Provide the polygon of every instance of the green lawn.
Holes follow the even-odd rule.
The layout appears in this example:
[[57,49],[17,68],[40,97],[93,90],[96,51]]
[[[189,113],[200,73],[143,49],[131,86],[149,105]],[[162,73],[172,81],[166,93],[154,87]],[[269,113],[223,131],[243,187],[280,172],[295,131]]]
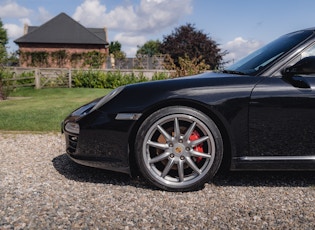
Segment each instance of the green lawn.
[[43,131],[47,132],[54,131],[60,131],[60,123],[68,114],[78,107],[94,99],[105,95],[112,90],[108,89],[97,89],[75,88],[70,89],[66,88],[48,89],[42,89],[38,90],[31,88],[21,88],[10,94],[10,100],[0,101],[0,130],[11,131]]

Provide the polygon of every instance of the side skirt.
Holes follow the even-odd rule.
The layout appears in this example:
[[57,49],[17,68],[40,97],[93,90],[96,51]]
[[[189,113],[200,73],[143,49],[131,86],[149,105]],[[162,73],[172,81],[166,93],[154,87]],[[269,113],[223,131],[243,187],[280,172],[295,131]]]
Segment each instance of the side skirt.
[[315,170],[315,156],[246,156],[244,157],[232,158],[231,169],[232,170],[286,170],[290,171],[291,170]]

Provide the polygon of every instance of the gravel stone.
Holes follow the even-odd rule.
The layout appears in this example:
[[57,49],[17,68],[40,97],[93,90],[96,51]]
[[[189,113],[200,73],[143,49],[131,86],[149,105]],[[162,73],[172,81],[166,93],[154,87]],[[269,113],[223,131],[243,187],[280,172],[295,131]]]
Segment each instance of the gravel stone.
[[174,193],[162,191],[150,186],[140,178],[132,179],[127,175],[78,165],[70,160],[65,153],[65,143],[63,135],[50,133],[41,134],[0,132],[0,229],[120,229],[124,230],[135,229],[315,229],[315,172],[230,172],[220,173],[214,180],[199,191],[182,193]]

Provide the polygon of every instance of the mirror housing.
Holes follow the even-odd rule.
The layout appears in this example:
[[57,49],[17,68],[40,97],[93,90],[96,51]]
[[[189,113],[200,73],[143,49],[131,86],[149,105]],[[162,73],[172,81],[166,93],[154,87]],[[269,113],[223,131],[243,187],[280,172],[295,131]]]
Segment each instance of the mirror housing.
[[291,77],[295,75],[302,75],[315,74],[315,56],[310,56],[302,59],[292,66],[288,67],[283,70],[283,76],[287,77]]
[[309,84],[306,79],[299,75],[304,75],[315,74],[315,56],[310,56],[302,59],[292,66],[285,68],[282,72],[283,77],[285,81],[286,81],[295,87],[300,88],[305,88],[303,89],[312,88]]

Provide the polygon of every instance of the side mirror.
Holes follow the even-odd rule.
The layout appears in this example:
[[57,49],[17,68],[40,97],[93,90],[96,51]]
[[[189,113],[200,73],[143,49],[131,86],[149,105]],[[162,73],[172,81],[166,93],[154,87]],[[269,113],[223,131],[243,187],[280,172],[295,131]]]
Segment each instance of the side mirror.
[[282,72],[283,75],[283,79],[295,87],[300,88],[312,88],[309,84],[306,79],[298,75],[302,75],[315,74],[315,56],[310,56],[302,59],[292,66],[285,68]]
[[302,59],[292,66],[288,67],[283,70],[283,73],[284,77],[288,77],[296,75],[302,75],[315,74],[315,56],[310,56]]

